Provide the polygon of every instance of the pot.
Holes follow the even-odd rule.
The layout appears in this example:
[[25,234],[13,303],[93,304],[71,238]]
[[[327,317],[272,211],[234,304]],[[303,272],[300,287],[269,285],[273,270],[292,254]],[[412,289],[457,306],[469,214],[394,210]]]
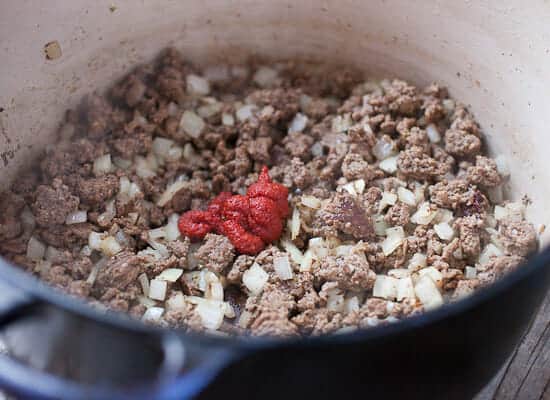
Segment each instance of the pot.
[[[470,106],[484,130],[491,153],[505,155],[513,173],[508,189],[514,199],[526,195],[532,200],[527,217],[532,221],[548,225],[550,210],[544,203],[550,194],[550,170],[547,166],[550,91],[542,90],[550,79],[550,6],[542,1],[525,8],[519,0],[462,2],[443,0],[437,2],[383,1],[335,1],[197,0],[160,2],[55,0],[44,3],[33,1],[2,4],[0,16],[0,150],[3,187],[18,177],[17,173],[51,143],[64,111],[77,103],[84,94],[104,88],[133,65],[151,59],[160,49],[172,44],[193,62],[235,61],[252,54],[274,59],[297,58],[351,65],[377,76],[398,76],[421,85],[436,80],[448,86],[452,95]],[[142,399],[175,399],[237,395],[247,398],[327,398],[345,394],[387,398],[458,399],[470,398],[488,382],[515,347],[550,286],[550,249],[545,250],[496,284],[465,299],[399,323],[335,336],[287,340],[209,337],[149,327],[120,315],[105,315],[34,280],[4,260],[0,260],[0,324],[9,354],[0,355],[0,385],[21,397],[45,398]],[[540,236],[543,245],[549,240],[546,233]]]

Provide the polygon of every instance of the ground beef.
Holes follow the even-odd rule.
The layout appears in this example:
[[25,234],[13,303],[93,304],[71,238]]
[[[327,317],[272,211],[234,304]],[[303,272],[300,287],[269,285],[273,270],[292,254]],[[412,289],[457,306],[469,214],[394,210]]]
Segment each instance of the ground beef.
[[315,273],[321,279],[325,281],[336,282],[341,289],[357,291],[371,289],[376,278],[376,273],[369,268],[369,264],[365,257],[355,254],[351,254],[344,257],[328,257],[321,260]]
[[449,169],[443,164],[438,163],[437,161],[424,153],[420,147],[411,147],[411,148],[400,153],[398,157],[397,164],[399,170],[405,177],[420,180],[431,180],[443,176]]
[[79,205],[79,198],[72,195],[68,187],[62,184],[61,180],[55,179],[51,186],[42,185],[37,188],[36,195],[36,199],[32,206],[32,209],[36,219],[37,224],[41,226],[48,227],[54,225],[65,224],[66,216],[77,209]]
[[478,155],[481,149],[481,142],[478,137],[461,130],[450,129],[445,132],[445,150],[450,154],[457,157],[472,157]]
[[[435,83],[421,90],[401,80],[364,81],[355,71],[289,62],[261,66],[257,60],[242,66],[217,66],[228,79],[207,81],[212,72],[193,67],[173,48],[151,63],[137,67],[101,95],[94,93],[84,99],[79,109],[68,112],[59,127],[60,142],[48,148],[32,170],[22,172],[10,189],[0,195],[0,251],[13,263],[69,294],[87,299],[93,307],[126,312],[139,319],[147,312],[146,301],[164,309],[161,318],[150,323],[199,332],[211,332],[203,313],[208,310],[222,335],[302,336],[344,332],[389,323],[424,311],[420,298],[395,299],[395,295],[375,285],[388,276],[398,279],[412,278],[414,287],[424,267],[434,268],[443,276],[437,287],[445,301],[459,299],[509,273],[537,248],[536,231],[518,212],[508,218],[495,218],[494,196],[506,182],[493,160],[484,155],[482,130],[465,106],[453,102],[445,88]],[[289,217],[283,223],[283,234],[256,255],[241,255],[225,235],[211,233],[196,242],[178,235],[176,217],[190,210],[204,210],[221,191],[244,195],[266,165],[272,179],[288,188]],[[177,275],[176,282],[168,282],[164,299],[147,299],[147,284],[161,275]],[[93,165],[98,157],[110,154],[113,168],[102,176]],[[78,210],[86,213],[86,222],[66,225],[67,214]],[[200,131],[192,132],[181,115],[192,110]],[[496,245],[505,255],[484,259],[487,245]],[[32,259],[26,256],[30,239],[40,242]],[[275,268],[275,259],[288,259],[290,270]],[[433,143],[427,134],[435,128],[444,138]],[[476,267],[476,278],[466,279],[466,267]],[[241,221],[245,226],[254,222],[245,212]],[[182,186],[174,193],[166,190],[175,183]],[[205,94],[194,92],[197,84]],[[435,214],[423,215],[426,207]],[[112,200],[116,208],[110,216]]]
[[201,264],[207,268],[215,272],[220,273],[232,262],[235,257],[235,251],[233,246],[227,237],[214,234],[207,234],[204,243],[194,254]]
[[349,235],[358,240],[367,240],[373,237],[374,233],[373,223],[370,217],[353,196],[345,193],[339,193],[334,195],[324,208],[321,209],[317,215],[317,222],[320,226],[320,229],[329,228]]
[[99,177],[79,180],[77,186],[77,193],[83,203],[95,208],[103,206],[105,202],[114,196],[119,186],[119,179],[114,175],[105,175]]

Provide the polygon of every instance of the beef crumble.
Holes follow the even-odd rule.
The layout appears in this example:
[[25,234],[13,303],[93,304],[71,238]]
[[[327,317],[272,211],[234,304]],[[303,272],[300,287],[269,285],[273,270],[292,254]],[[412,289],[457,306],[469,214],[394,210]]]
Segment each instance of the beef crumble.
[[[402,80],[365,81],[359,73],[288,62],[273,64],[215,65],[200,69],[185,61],[178,52],[170,48],[151,64],[138,67],[104,94],[89,94],[78,109],[67,113],[56,147],[48,150],[32,171],[24,173],[0,198],[0,250],[4,256],[53,286],[111,310],[123,311],[146,322],[192,330],[230,334],[295,336],[325,334],[390,323],[471,294],[517,267],[537,248],[537,232],[523,217],[524,204],[507,201],[498,204],[489,200],[507,179],[499,163],[485,155],[482,131],[467,108],[453,101],[445,89],[435,83],[422,90]],[[203,210],[221,191],[244,195],[265,164],[272,178],[288,188],[291,211],[281,238],[255,256],[239,254],[226,236],[210,233],[197,243],[179,234],[178,217],[189,210]]]

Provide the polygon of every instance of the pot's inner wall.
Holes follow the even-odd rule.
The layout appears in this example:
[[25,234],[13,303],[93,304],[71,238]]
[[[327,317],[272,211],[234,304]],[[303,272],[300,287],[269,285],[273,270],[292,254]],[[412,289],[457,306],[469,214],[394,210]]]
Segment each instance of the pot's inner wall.
[[[469,105],[484,129],[492,153],[506,155],[513,173],[509,189],[515,199],[527,194],[534,202],[529,208],[529,218],[537,224],[550,222],[550,208],[543,205],[550,192],[550,169],[548,165],[550,113],[550,91],[543,89],[550,81],[550,25],[544,23],[550,19],[550,7],[541,2],[523,8],[519,0],[495,2],[459,2],[448,0],[437,2],[325,0],[321,2],[192,0],[184,2],[138,2],[127,0],[94,2],[57,0],[38,7],[34,2],[15,2],[2,8],[0,15],[0,125],[1,184],[14,180],[18,170],[41,152],[54,135],[65,109],[76,104],[85,93],[103,88],[135,64],[149,59],[165,46],[174,45],[183,51],[186,57],[199,63],[214,59],[240,59],[250,54],[279,58],[297,57],[318,59],[326,62],[352,64],[380,76],[398,76],[419,84],[437,81],[449,86],[452,96]],[[54,40],[60,43],[62,56],[54,60],[46,60],[43,45]]]

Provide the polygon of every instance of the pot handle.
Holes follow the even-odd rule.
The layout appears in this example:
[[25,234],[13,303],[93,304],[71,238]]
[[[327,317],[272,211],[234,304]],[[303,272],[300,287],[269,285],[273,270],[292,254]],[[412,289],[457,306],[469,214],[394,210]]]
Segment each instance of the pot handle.
[[20,290],[16,289],[1,281],[0,282],[0,292],[2,298],[0,302],[0,328],[22,317],[31,313],[39,307],[42,303],[41,301],[27,294]]

